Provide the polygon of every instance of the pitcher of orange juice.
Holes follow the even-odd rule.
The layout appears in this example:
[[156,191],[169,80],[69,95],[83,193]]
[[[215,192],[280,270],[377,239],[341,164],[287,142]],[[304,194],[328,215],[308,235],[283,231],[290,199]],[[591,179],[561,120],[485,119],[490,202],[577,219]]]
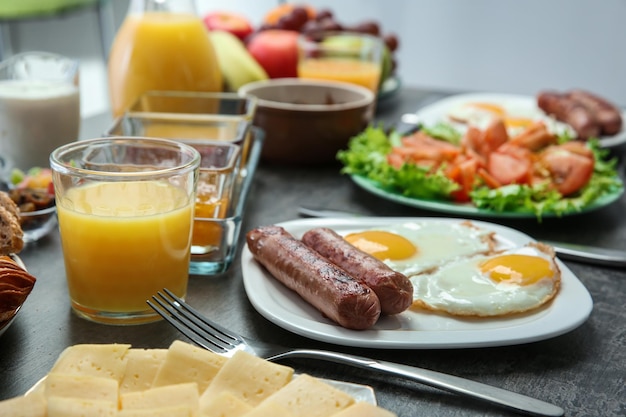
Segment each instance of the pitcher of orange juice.
[[196,13],[193,0],[132,0],[127,15],[118,32],[111,48],[108,66],[109,89],[113,115],[118,118],[142,93],[151,90],[217,92],[222,91],[222,78],[215,53],[203,22]]

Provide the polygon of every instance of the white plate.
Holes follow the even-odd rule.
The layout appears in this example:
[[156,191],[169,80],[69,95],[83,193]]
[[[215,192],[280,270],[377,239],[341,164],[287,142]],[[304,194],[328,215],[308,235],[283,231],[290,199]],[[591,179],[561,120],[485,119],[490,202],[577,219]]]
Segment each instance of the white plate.
[[[545,115],[542,110],[538,108],[535,97],[520,95],[489,93],[473,93],[469,94],[461,94],[448,97],[431,104],[420,109],[416,113],[416,120],[425,125],[430,126],[442,121],[449,122],[461,130],[466,126],[459,123],[455,123],[450,121],[448,114],[451,110],[468,103],[492,103],[502,106],[506,109],[518,112],[524,115],[533,115],[538,114],[542,115],[541,119],[546,121],[554,126],[556,130],[561,130],[556,126],[562,124]],[[622,116],[624,123],[621,131],[617,135],[601,137],[599,141],[601,146],[608,149],[618,147],[626,142],[626,111],[623,111]]]
[[[372,329],[360,331],[346,329],[323,317],[319,312],[274,278],[259,264],[254,260],[249,249],[245,246],[242,255],[242,269],[245,291],[254,308],[267,319],[291,332],[317,340],[346,346],[397,349],[465,348],[514,345],[548,339],[571,331],[586,321],[592,310],[593,304],[590,294],[569,268],[557,260],[562,273],[561,291],[550,304],[528,313],[505,318],[469,319],[457,318],[440,314],[409,310],[395,316],[382,317]],[[427,218],[365,218],[303,219],[277,224],[299,238],[308,230],[315,227],[329,227],[342,234],[378,226],[409,221],[433,221]],[[471,221],[476,225],[495,232],[499,248],[515,247],[534,241],[527,235],[507,227],[480,221]],[[437,219],[436,221],[458,222],[460,219]]]

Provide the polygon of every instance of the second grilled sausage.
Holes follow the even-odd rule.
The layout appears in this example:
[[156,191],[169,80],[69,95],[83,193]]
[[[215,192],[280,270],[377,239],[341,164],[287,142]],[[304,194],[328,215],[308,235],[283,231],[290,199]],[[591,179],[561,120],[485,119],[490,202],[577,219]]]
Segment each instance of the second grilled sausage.
[[284,228],[277,226],[263,226],[247,232],[247,245],[256,260],[260,263],[279,281],[296,292],[305,300],[315,307],[327,317],[344,327],[357,330],[367,329],[376,323],[381,313],[380,301],[371,289],[355,279],[342,269],[324,258],[318,253],[290,234]]
[[302,238],[303,242],[340,267],[372,289],[379,298],[382,314],[397,314],[409,308],[413,301],[413,286],[409,279],[402,274],[394,271],[381,261],[355,247],[334,231],[327,228],[317,228],[307,231]]
[[568,93],[568,97],[581,104],[589,111],[593,114],[600,127],[602,135],[607,135],[609,136],[617,134],[622,129],[622,121],[621,112],[615,105],[600,97],[587,91],[579,90],[573,90]]

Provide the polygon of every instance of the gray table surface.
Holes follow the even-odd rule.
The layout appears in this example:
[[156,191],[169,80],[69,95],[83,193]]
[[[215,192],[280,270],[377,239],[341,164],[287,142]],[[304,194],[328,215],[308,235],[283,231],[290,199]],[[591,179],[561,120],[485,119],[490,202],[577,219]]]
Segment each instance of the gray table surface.
[[[626,271],[571,262],[565,263],[587,288],[594,301],[594,309],[589,319],[577,329],[558,337],[522,345],[467,349],[429,350],[394,350],[355,348],[327,344],[293,334],[266,320],[251,305],[243,289],[239,253],[229,272],[213,277],[191,276],[187,301],[228,328],[255,338],[300,347],[316,347],[359,354],[450,373],[532,396],[562,406],[568,416],[626,416]],[[71,345],[81,343],[129,343],[136,347],[166,347],[175,339],[184,338],[165,322],[126,327],[100,325],[78,318],[70,310],[59,236],[56,231],[44,239],[26,248],[20,255],[29,269],[39,280],[13,324],[0,339],[0,400],[22,394],[46,374],[62,350]],[[336,166],[310,168],[273,166],[261,163],[247,204],[242,232],[263,224],[270,224],[298,218],[297,208],[300,204],[348,210],[374,216],[443,216],[437,213],[404,206],[375,197],[354,185],[349,178],[340,175]],[[311,360],[294,360],[286,363],[312,375],[365,384],[373,387],[380,405],[402,416],[499,416],[516,415],[510,411],[403,380],[385,377],[352,368]],[[540,224],[534,220],[491,220],[512,227],[539,239],[559,240],[626,250],[626,196],[619,201],[595,212],[558,219],[546,219]],[[413,89],[403,89],[399,94],[378,106],[378,118],[388,123],[398,120],[403,112],[412,111],[446,95]],[[104,113],[83,121],[82,138],[99,136],[112,120]]]

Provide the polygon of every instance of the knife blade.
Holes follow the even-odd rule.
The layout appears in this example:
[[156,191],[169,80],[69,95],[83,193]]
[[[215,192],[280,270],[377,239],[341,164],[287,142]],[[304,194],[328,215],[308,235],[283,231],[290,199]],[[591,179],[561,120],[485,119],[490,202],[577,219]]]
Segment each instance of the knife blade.
[[[541,241],[553,247],[556,253],[560,258],[580,262],[597,265],[615,267],[626,267],[626,251],[599,247],[562,242],[548,241],[543,240]],[[300,206],[297,212],[302,216],[306,217],[327,218],[350,218],[359,217],[359,214],[351,213],[346,211],[329,209],[320,209]]]

